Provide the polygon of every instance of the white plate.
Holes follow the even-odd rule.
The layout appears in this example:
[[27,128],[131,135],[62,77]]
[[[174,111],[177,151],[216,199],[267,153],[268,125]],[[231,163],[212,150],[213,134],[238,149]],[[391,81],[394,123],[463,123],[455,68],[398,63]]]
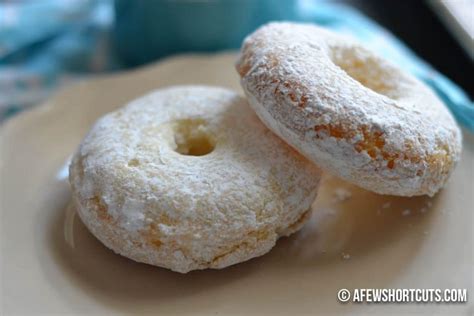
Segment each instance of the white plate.
[[433,199],[427,197],[405,198],[378,195],[355,187],[330,176],[326,177],[315,205],[315,214],[303,230],[290,238],[281,239],[268,255],[222,270],[198,271],[183,275],[159,268],[137,263],[112,253],[94,238],[68,208],[70,193],[64,166],[86,132],[98,117],[153,89],[174,84],[208,84],[224,86],[240,91],[238,78],[233,68],[235,54],[221,54],[206,56],[184,56],[172,58],[137,71],[85,82],[60,93],[40,107],[12,119],[1,128],[1,258],[3,313],[8,314],[66,313],[71,314],[111,314],[150,313],[154,315],[308,315],[386,313],[473,314],[473,303],[453,304],[343,304],[337,301],[337,291],[342,288],[466,288],[472,297],[473,277],[473,174],[474,136],[465,134],[463,157],[448,186]]

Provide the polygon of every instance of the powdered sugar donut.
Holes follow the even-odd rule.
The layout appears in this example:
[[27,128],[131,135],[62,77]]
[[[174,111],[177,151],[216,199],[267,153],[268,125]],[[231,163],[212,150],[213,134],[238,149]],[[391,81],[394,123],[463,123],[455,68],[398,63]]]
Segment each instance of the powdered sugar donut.
[[445,183],[460,157],[461,147],[461,133],[451,114],[429,88],[421,82],[352,40],[310,24],[272,23],[258,29],[245,40],[236,67],[241,77],[241,83],[251,105],[265,124],[279,136],[322,168],[360,186],[378,193],[406,196],[435,194]]
[[288,235],[298,230],[308,217],[311,205],[316,196],[320,175],[319,169],[272,133],[260,121],[242,98],[232,91],[219,88],[186,86],[156,91],[133,102],[129,105],[100,119],[82,142],[70,165],[70,182],[78,214],[92,233],[108,247],[118,253],[137,261],[168,268],[183,273],[194,269],[221,268],[262,255],[273,247],[278,237]]

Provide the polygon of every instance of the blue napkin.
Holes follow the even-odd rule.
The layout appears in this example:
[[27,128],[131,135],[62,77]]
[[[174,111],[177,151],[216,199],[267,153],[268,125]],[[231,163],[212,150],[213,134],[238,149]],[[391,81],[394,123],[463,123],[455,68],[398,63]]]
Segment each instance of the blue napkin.
[[[353,36],[380,54],[424,81],[442,98],[460,124],[474,132],[474,104],[459,87],[418,57],[389,32],[355,10],[339,3],[313,0],[281,1],[277,7],[272,0],[219,0],[207,2],[184,1],[146,0],[137,1],[117,0],[116,4],[110,0],[44,0],[40,1],[0,3],[0,121],[24,108],[38,104],[63,84],[101,72],[108,72],[149,61],[173,53],[189,51],[214,51],[238,47],[244,36],[261,24],[271,20],[288,20],[310,22]],[[114,22],[114,12],[118,18]],[[200,2],[202,7],[195,7]],[[209,3],[207,8],[202,3]]]

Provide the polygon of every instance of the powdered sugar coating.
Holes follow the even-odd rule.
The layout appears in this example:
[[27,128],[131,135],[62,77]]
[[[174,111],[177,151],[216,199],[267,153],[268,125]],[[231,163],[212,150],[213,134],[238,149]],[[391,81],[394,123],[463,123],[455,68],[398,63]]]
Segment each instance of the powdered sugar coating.
[[[277,137],[263,125],[242,97],[231,91],[212,87],[186,86],[158,90],[135,101],[127,106],[103,117],[95,124],[80,146],[70,166],[70,181],[77,210],[82,220],[95,236],[111,249],[134,260],[168,268],[183,273],[195,269],[220,268],[264,254],[273,247],[278,237],[289,234],[299,229],[308,217],[311,205],[316,196],[320,177],[320,170]],[[213,151],[203,156],[184,155],[176,152],[180,139],[179,129],[193,125],[196,132],[203,133],[216,145]]]
[[428,194],[433,195],[444,185],[460,157],[461,149],[461,133],[450,112],[426,85],[365,48],[353,40],[310,24],[280,23],[271,23],[262,27],[245,39],[236,67],[241,77],[241,83],[250,103],[260,118],[270,129],[319,166],[346,180],[378,193],[408,196]]

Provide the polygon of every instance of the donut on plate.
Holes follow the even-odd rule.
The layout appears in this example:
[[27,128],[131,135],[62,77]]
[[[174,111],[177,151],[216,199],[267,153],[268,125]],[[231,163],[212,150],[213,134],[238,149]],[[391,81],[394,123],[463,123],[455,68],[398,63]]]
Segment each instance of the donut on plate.
[[80,146],[70,166],[70,180],[74,200],[79,216],[92,233],[110,249],[134,260],[171,269],[183,273],[196,269],[221,268],[262,255],[270,250],[280,236],[286,236],[298,230],[309,216],[311,205],[316,196],[320,178],[320,170],[276,136],[261,123],[244,99],[232,91],[213,87],[185,86],[159,90],[134,101],[127,106],[103,117],[95,124]]
[[280,137],[319,166],[348,181],[377,193],[405,196],[424,195],[433,195],[444,185],[460,157],[461,149],[461,133],[451,114],[435,94],[422,82],[350,39],[310,24],[280,23],[271,23],[262,27],[246,38],[241,49],[241,54],[236,66],[241,78],[241,84],[252,107],[263,122]]

